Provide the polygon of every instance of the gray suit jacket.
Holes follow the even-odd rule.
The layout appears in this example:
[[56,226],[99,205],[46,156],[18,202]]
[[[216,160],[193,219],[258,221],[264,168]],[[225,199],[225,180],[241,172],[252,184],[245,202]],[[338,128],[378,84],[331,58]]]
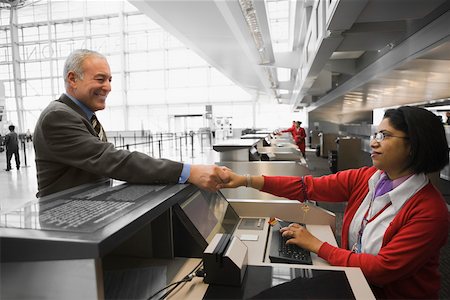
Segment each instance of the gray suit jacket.
[[163,159],[155,159],[142,153],[116,149],[113,144],[102,142],[95,131],[83,110],[64,94],[59,99],[50,103],[41,114],[37,122],[34,132],[33,142],[35,150],[35,158],[37,170],[38,188],[37,196],[40,197],[86,183],[91,183],[104,178],[111,178],[132,183],[145,184],[177,183],[183,167],[181,163]]
[[13,153],[17,152],[19,148],[18,147],[19,142],[18,141],[18,136],[16,132],[8,132],[10,133],[6,134],[4,142],[7,152],[12,153]]

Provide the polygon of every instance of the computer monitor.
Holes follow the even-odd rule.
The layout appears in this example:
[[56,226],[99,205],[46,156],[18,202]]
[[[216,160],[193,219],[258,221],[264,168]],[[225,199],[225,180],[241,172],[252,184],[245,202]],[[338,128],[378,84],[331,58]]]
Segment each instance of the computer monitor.
[[[209,192],[202,190],[198,190],[189,197],[172,208],[177,218],[174,225],[174,230],[175,248],[180,250],[181,256],[191,255],[196,256],[200,255],[217,233],[233,233],[239,222],[240,218],[227,200],[220,191],[215,193]],[[199,249],[186,249],[194,247]]]
[[261,159],[260,160],[260,155],[256,147],[255,146],[251,146],[253,147],[250,147],[249,152],[249,161],[260,161]]

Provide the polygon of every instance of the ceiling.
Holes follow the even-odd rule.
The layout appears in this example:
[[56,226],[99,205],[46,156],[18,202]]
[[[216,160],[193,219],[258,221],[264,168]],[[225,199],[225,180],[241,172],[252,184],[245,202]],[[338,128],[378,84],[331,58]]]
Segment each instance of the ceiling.
[[[289,33],[290,49],[284,52],[274,52],[270,33],[267,6],[263,0],[160,0],[136,0],[130,2],[144,13],[240,86],[254,94],[267,94],[282,103],[291,105],[292,110],[306,109],[313,120],[323,120],[339,123],[346,123],[371,120],[373,109],[386,107],[439,101],[450,97],[450,0],[305,0],[289,1],[289,11],[290,29]],[[240,6],[248,1],[257,14],[258,29],[251,31]],[[312,26],[317,26],[316,30],[324,35],[313,48],[306,38]],[[311,22],[317,15],[317,11],[325,11],[329,4],[331,17],[322,23]],[[290,69],[290,78],[284,81],[278,80],[280,67]],[[265,47],[259,47],[254,35],[255,30],[259,32]],[[287,0],[265,0],[272,2]]]

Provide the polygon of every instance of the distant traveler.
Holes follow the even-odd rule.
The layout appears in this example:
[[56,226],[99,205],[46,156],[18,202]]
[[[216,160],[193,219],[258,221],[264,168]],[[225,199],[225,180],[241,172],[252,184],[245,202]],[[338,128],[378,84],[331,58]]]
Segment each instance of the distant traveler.
[[107,138],[104,130],[94,112],[104,109],[107,96],[111,90],[112,77],[109,65],[105,57],[96,51],[84,50],[76,50],[70,54],[65,63],[63,73],[66,91],[60,98],[50,103],[42,112],[37,122],[33,138],[37,171],[38,191],[37,196],[40,197],[86,183],[91,183],[104,178],[111,178],[138,184],[162,184],[190,182],[201,188],[213,191],[218,190],[224,182],[228,182],[228,175],[224,172],[226,168],[213,165],[191,165],[164,159],[155,159],[142,153],[116,149],[113,144],[107,142]]
[[446,244],[449,226],[449,215],[447,205],[441,194],[432,184],[426,174],[439,171],[449,163],[448,146],[444,129],[438,117],[428,110],[416,107],[403,106],[396,109],[390,109],[386,111],[377,131],[372,137],[370,143],[373,166],[339,172],[335,174],[314,178],[310,176],[299,177],[279,176],[251,176],[248,185],[246,176],[231,173],[230,181],[225,187],[249,186],[275,195],[303,201],[307,199],[326,202],[348,202],[343,218],[341,248],[323,242],[313,235],[304,227],[298,224],[292,224],[281,229],[283,236],[290,238],[287,243],[297,245],[317,254],[334,266],[359,267],[370,284],[377,298],[413,299],[411,298],[434,299],[439,298],[440,280],[439,263],[440,249]]
[[26,141],[28,142],[32,141],[32,135],[29,129],[28,129],[25,135]]
[[15,129],[15,125],[11,125],[7,128],[11,131],[7,134],[6,134],[4,143],[6,148],[6,160],[7,166],[5,170],[5,171],[9,171],[12,169],[11,166],[11,159],[14,154],[17,170],[21,169],[20,168],[19,146],[18,140],[18,136],[16,132],[14,131]]

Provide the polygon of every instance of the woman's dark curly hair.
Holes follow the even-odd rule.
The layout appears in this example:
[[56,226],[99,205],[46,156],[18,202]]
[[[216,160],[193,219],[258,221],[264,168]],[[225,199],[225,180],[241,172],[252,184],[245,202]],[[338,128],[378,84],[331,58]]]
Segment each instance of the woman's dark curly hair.
[[408,106],[404,106],[394,109],[390,109],[386,111],[383,118],[387,118],[392,126],[397,130],[404,132],[408,136],[411,149],[409,167],[416,173],[429,173],[439,171],[449,163],[449,150],[447,141],[445,131],[440,119],[433,113],[423,108]]

